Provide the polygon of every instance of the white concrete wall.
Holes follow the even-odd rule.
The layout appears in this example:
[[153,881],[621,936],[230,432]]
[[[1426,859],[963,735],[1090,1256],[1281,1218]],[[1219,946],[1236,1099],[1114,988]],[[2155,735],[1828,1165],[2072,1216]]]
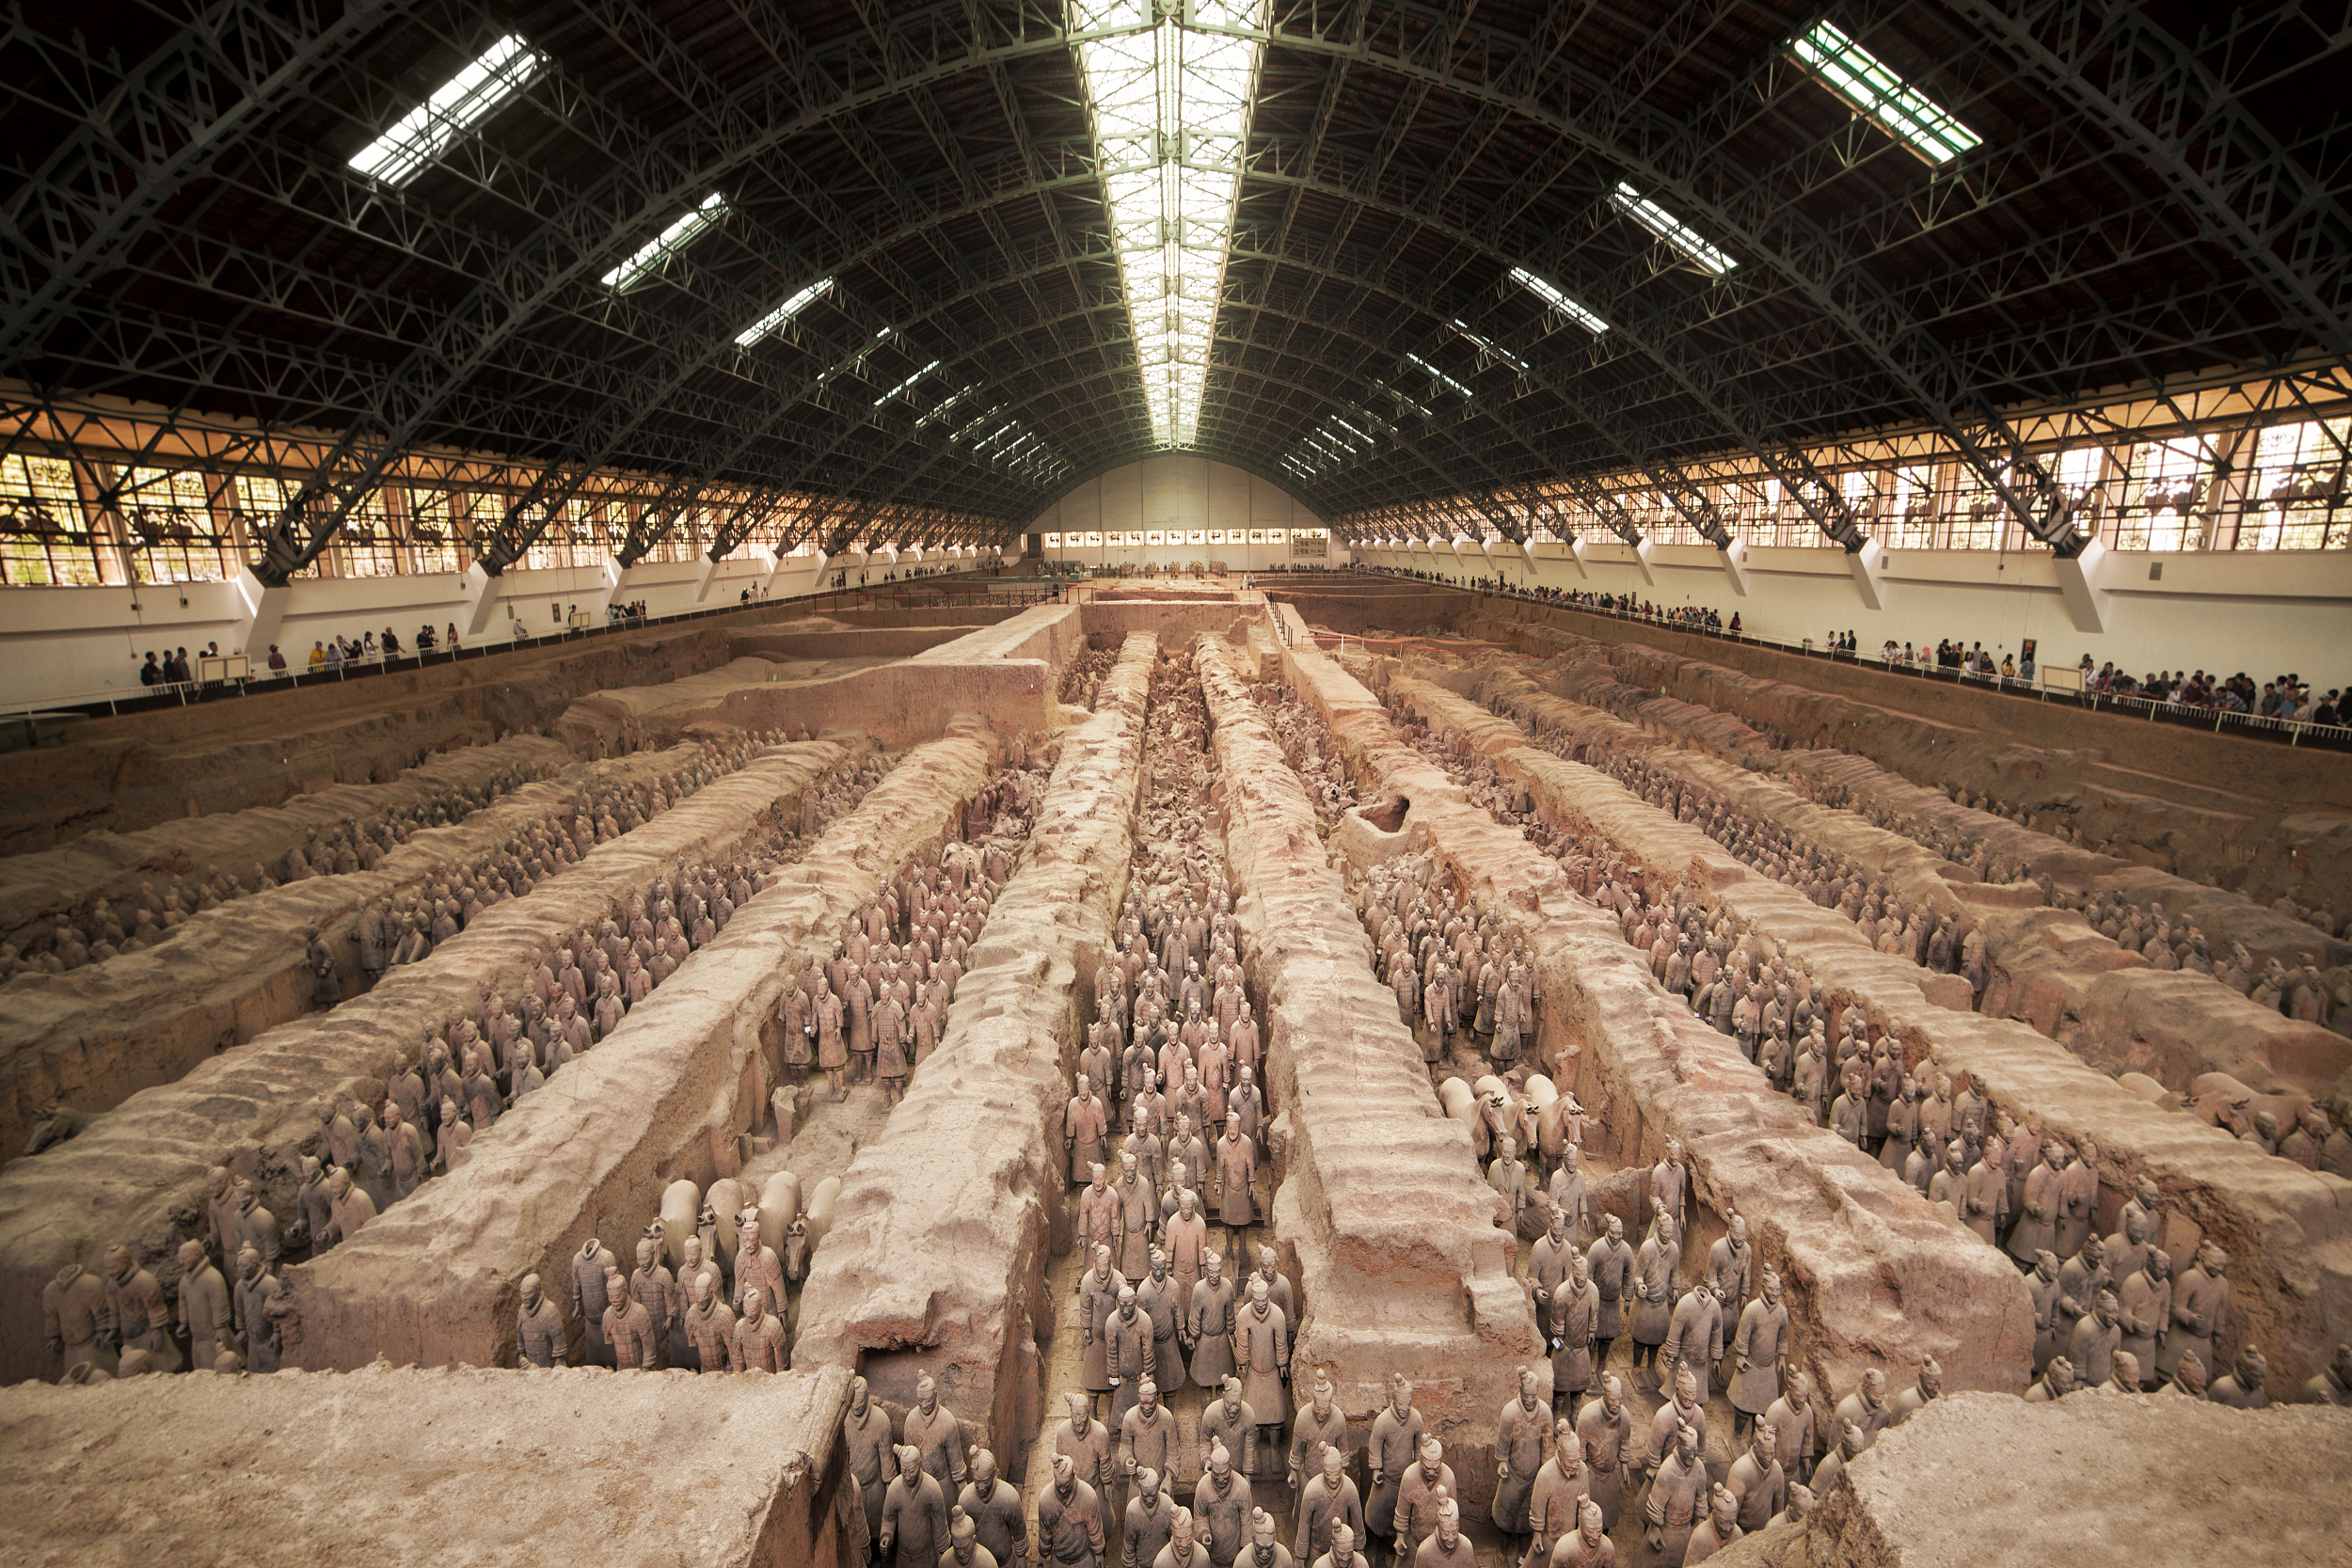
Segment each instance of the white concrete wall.
[[[1031,533],[1180,533],[1184,542],[1129,548],[1064,544],[1044,551],[1048,560],[1069,560],[1095,568],[1169,562],[1184,564],[1219,561],[1232,570],[1262,571],[1293,562],[1289,543],[1269,545],[1191,543],[1194,531],[1325,527],[1323,520],[1279,487],[1238,468],[1196,454],[1168,452],[1111,471],[1076,488],[1029,524]],[[1345,562],[1344,546],[1332,539],[1330,563]]]
[[2259,681],[2294,671],[2318,689],[2352,686],[2352,552],[2133,553],[2114,557],[2105,578],[2113,593],[2104,633],[2075,629],[2048,555],[1896,550],[1887,557],[1883,610],[1869,610],[1857,590],[1843,550],[1762,547],[1749,551],[1747,593],[1736,593],[1717,550],[1703,546],[1661,546],[1653,555],[1654,584],[1646,579],[1629,546],[1587,540],[1582,569],[1565,545],[1538,545],[1533,569],[1515,546],[1497,541],[1490,557],[1416,548],[1358,549],[1359,561],[1466,578],[1493,575],[1566,591],[1632,594],[1665,608],[1712,607],[1727,621],[1737,611],[1747,633],[1792,642],[1852,630],[1864,651],[1874,653],[1886,639],[1931,648],[1940,638],[1983,642],[1997,657],[2032,637],[2043,668],[2072,667],[2085,652],[2133,673],[2201,668],[2225,675],[2241,670]]
[[[224,582],[124,587],[0,587],[0,707],[117,690],[138,691],[137,672],[148,651],[187,646],[192,656],[215,640],[229,653],[238,624],[233,586]],[[390,625],[407,648],[427,621],[444,641],[449,623],[463,620],[463,577],[453,574],[296,580],[278,643],[293,667],[304,668],[311,643],[339,633],[355,639]],[[723,607],[767,573],[764,559],[747,557],[720,562],[704,598],[695,599],[702,562],[643,564],[629,574],[613,598],[622,602],[644,600],[654,616]],[[467,645],[506,643],[516,614],[534,632],[558,626],[552,607],[589,603],[601,587],[597,567],[509,572],[499,581],[498,610],[485,634]],[[771,599],[815,591],[815,557],[785,557],[769,591]],[[845,559],[831,563],[856,580],[859,566]],[[248,650],[259,672],[266,648]],[[878,582],[887,562],[871,573]]]

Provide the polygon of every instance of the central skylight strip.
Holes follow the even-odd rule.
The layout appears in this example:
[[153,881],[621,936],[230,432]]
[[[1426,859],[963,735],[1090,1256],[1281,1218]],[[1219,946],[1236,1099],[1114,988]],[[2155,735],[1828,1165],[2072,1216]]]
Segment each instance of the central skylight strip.
[[1154,443],[1165,448],[1195,445],[1255,82],[1263,51],[1264,0],[1189,0],[1182,11],[1194,25],[1180,24],[1174,8],[1156,22],[1156,0],[1069,0],[1070,24],[1079,34],[1114,33],[1077,44]]

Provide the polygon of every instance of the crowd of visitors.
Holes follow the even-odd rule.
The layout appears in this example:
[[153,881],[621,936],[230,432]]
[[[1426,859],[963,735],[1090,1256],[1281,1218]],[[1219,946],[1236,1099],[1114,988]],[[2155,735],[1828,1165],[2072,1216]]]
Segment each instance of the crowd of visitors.
[[[2297,673],[2280,674],[2259,685],[2243,671],[2225,678],[2201,670],[2152,672],[2137,679],[2110,661],[2100,665],[2087,653],[2077,667],[2085,701],[2120,698],[2320,726],[2344,725],[2345,687],[2316,690]],[[1454,578],[1415,569],[1383,568],[1388,575],[1652,621],[1660,625],[1742,636],[1741,617],[1735,611],[1726,625],[1717,610],[1701,606],[1662,607],[1635,595],[1583,592],[1510,583],[1500,578]],[[1915,644],[1889,638],[1878,649],[1878,661],[1888,669],[1949,671],[1960,677],[2023,689],[2037,687],[2039,671],[2032,641],[2017,651],[1994,654],[1978,641],[1946,639]],[[1856,632],[1832,630],[1814,647],[1837,655],[1861,656]]]
[[[142,687],[151,689],[258,682],[339,670],[345,666],[378,665],[440,651],[455,653],[463,646],[458,627],[453,621],[437,633],[429,622],[421,626],[408,646],[389,625],[380,633],[364,630],[357,640],[342,633],[315,640],[310,653],[290,657],[279,644],[270,643],[260,669],[241,675],[224,671],[206,678],[197,666],[201,660],[224,658],[216,640],[192,660],[186,646],[147,652],[137,676]],[[607,626],[643,626],[650,614],[644,600],[607,605]],[[558,603],[551,606],[557,635],[580,623],[579,606]],[[537,636],[517,610],[510,616],[509,637],[517,643]],[[235,649],[227,657],[242,657],[243,649]]]

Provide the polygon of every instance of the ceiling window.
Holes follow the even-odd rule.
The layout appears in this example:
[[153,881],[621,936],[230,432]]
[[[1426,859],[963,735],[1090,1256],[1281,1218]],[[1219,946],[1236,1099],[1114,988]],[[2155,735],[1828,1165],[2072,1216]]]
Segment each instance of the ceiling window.
[[1563,317],[1597,337],[1609,331],[1608,324],[1545,279],[1523,267],[1514,267],[1510,275],[1512,280],[1542,301],[1549,311]]
[[384,133],[348,160],[350,166],[363,176],[393,187],[406,185],[435,161],[457,139],[478,126],[501,105],[527,87],[548,63],[516,34],[501,38]]
[[723,220],[727,208],[723,196],[714,191],[699,205],[666,227],[659,235],[601,278],[602,283],[616,292],[626,292],[653,277],[706,230]]
[[1932,166],[1950,163],[1981,144],[1982,138],[1939,105],[1905,83],[1893,71],[1832,23],[1823,21],[1791,41],[1792,54],[1833,91]]
[[748,348],[765,337],[776,331],[797,316],[801,310],[834,288],[834,279],[827,277],[802,289],[738,336],[735,341],[739,346]]
[[1620,181],[1611,198],[1612,204],[1706,272],[1719,276],[1735,268],[1739,263],[1658,203],[1643,196],[1631,185]]

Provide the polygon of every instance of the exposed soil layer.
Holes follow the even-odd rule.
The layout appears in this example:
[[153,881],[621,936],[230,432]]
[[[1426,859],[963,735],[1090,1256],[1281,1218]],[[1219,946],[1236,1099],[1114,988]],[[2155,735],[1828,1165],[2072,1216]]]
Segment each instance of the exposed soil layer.
[[842,1505],[840,1424],[850,1374],[844,1369],[747,1374],[682,1386],[689,1373],[374,1369],[346,1374],[145,1377],[91,1387],[21,1386],[0,1395],[0,1559],[25,1568],[125,1568],[149,1563],[439,1568],[449,1563],[693,1563],[699,1568],[850,1568],[861,1560]]
[[599,689],[656,684],[713,668],[735,656],[725,623],[713,621],[690,629],[662,628],[290,689],[93,722],[70,745],[0,754],[0,854],[50,847],[101,828],[127,833],[173,818],[271,805],[335,784],[389,781],[434,752],[489,743],[517,732],[545,732],[575,698]]

